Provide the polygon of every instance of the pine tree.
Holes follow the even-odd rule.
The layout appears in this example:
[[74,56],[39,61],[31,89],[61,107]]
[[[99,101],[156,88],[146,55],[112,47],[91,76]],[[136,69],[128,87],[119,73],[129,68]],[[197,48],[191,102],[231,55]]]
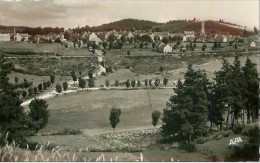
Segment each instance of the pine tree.
[[207,128],[205,125],[208,120],[208,110],[209,102],[207,98],[205,84],[204,82],[206,81],[205,76],[202,71],[195,71],[190,64],[187,71],[184,76],[185,80],[183,84],[179,79],[177,86],[174,90],[175,95],[170,98],[170,103],[167,103],[167,109],[164,109],[164,115],[162,119],[163,123],[162,128],[162,135],[167,138],[172,137],[179,139],[190,139],[191,141],[191,136],[195,137],[202,134],[206,132]]
[[245,107],[245,100],[243,97],[243,90],[245,82],[244,79],[241,69],[241,65],[240,62],[239,57],[236,56],[234,61],[230,68],[231,68],[231,73],[228,85],[228,87],[230,90],[230,98],[231,116],[231,126],[233,130],[234,122],[239,120],[237,119],[241,116],[241,112],[243,108],[244,105]]
[[[252,62],[248,57],[247,59],[244,67],[242,67],[243,72],[245,79],[245,84],[244,91],[246,107],[247,117],[247,123],[249,123],[250,122],[250,117],[252,117],[251,119],[256,118],[258,118],[259,110],[259,100],[258,102],[259,88],[258,73],[256,68],[256,64],[252,63]],[[244,116],[243,119],[244,121]]]
[[230,107],[230,99],[231,93],[229,87],[230,82],[229,82],[231,75],[231,70],[230,65],[226,59],[223,59],[222,63],[222,67],[216,74],[215,80],[216,82],[214,90],[213,104],[213,112],[214,116],[213,120],[217,125],[221,125],[222,128],[222,123],[224,114],[227,113],[226,124],[227,128],[228,126],[228,125],[230,110],[229,105]]
[[[29,124],[29,120],[25,112],[24,113],[24,108],[19,105],[23,102],[20,100],[19,93],[15,90],[15,86],[9,82],[8,74],[10,74],[13,67],[13,65],[11,62],[7,62],[4,58],[4,54],[1,50],[0,53],[0,106],[0,129],[1,133],[0,138],[0,145],[4,145],[6,139],[10,144],[13,140],[16,144],[26,143],[26,138],[30,132]],[[8,137],[7,135],[8,132]]]

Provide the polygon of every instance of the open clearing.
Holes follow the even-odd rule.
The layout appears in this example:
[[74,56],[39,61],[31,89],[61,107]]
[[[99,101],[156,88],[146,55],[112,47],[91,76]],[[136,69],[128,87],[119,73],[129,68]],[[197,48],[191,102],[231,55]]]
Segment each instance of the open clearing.
[[48,100],[49,108],[50,112],[49,123],[41,132],[51,131],[54,130],[59,130],[65,128],[92,129],[91,131],[95,131],[97,128],[101,131],[113,131],[109,123],[109,114],[112,107],[118,107],[122,109],[122,114],[120,117],[120,122],[115,130],[136,128],[145,126],[152,127],[151,118],[151,113],[152,111],[149,104],[148,91],[150,96],[153,109],[156,109],[161,111],[165,108],[167,99],[173,94],[173,90],[169,89],[154,89],[152,90],[129,90],[93,91],[83,91],[73,94],[69,94]]

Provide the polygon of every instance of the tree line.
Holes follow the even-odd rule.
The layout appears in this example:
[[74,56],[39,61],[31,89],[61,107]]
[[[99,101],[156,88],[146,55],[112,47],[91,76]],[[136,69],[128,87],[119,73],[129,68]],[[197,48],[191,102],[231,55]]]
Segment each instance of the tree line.
[[1,130],[0,139],[0,145],[5,145],[6,143],[14,141],[21,146],[27,144],[27,137],[35,134],[48,123],[49,113],[47,109],[48,105],[45,100],[39,99],[33,99],[29,105],[29,111],[27,114],[24,110],[24,107],[21,106],[22,100],[21,100],[19,91],[17,89],[16,85],[9,82],[8,74],[10,74],[13,67],[13,63],[4,59],[4,54],[1,50],[0,55],[0,113],[0,132]]
[[171,96],[164,110],[162,119],[163,123],[161,132],[164,138],[170,140],[191,140],[201,136],[209,134],[209,132],[213,130],[234,129],[242,124],[249,123],[258,118],[259,111],[258,108],[259,83],[256,65],[248,57],[245,64],[242,68],[238,55],[236,56],[232,65],[225,59],[223,59],[221,71],[220,70],[215,73],[214,81],[209,80],[204,70],[194,70],[191,64],[184,76],[184,82],[178,81],[177,86],[174,90],[175,95]]

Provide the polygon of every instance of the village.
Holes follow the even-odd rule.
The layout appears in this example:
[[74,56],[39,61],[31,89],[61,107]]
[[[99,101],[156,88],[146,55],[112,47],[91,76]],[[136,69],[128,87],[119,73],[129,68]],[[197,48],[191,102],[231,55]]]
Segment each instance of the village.
[[[230,32],[224,31],[220,33],[215,33],[205,32],[205,28],[204,21],[201,21],[201,31],[197,32],[191,31],[184,31],[177,33],[172,33],[158,29],[161,32],[156,32],[156,29],[152,31],[133,30],[131,31],[122,30],[116,31],[117,30],[96,32],[86,31],[81,31],[81,33],[74,32],[73,30],[69,29],[63,32],[57,33],[49,33],[45,35],[30,35],[27,33],[17,33],[14,26],[14,33],[1,33],[0,36],[1,41],[12,41],[34,43],[38,44],[41,43],[58,43],[62,44],[65,48],[84,48],[89,50],[98,49],[104,51],[107,49],[121,49],[125,45],[129,45],[134,44],[138,48],[152,47],[152,50],[156,52],[163,53],[171,54],[180,52],[193,51],[198,52],[215,50],[219,49],[225,45],[233,46],[237,49],[238,44],[247,44],[249,48],[253,48],[257,47],[255,38],[247,38],[249,32],[245,28],[242,33],[230,34]],[[201,46],[196,46],[197,43]]]

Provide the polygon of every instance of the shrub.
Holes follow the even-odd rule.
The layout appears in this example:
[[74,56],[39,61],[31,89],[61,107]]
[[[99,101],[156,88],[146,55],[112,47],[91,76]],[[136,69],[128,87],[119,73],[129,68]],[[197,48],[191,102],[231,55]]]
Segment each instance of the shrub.
[[117,79],[114,84],[115,87],[118,87],[119,85],[119,81]]
[[196,145],[193,143],[189,143],[186,142],[182,143],[179,147],[179,148],[188,152],[195,152],[196,150]]
[[230,131],[224,131],[223,134],[224,137],[227,137],[231,134]]
[[240,125],[235,125],[233,128],[234,135],[235,134],[241,134],[242,130],[242,126]]
[[51,134],[52,135],[78,135],[83,133],[82,130],[78,129],[74,129],[64,128],[63,130],[57,131]]
[[106,76],[106,72],[101,72],[101,75]]
[[194,141],[196,144],[204,144],[206,142],[204,138],[199,138]]

